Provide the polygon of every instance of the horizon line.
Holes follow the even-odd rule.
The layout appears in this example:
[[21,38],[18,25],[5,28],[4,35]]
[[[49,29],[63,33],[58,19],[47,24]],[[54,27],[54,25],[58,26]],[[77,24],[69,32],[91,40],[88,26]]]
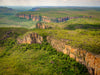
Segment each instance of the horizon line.
[[100,7],[100,6],[10,6],[4,5],[6,6],[2,5],[4,6],[0,5],[0,7]]

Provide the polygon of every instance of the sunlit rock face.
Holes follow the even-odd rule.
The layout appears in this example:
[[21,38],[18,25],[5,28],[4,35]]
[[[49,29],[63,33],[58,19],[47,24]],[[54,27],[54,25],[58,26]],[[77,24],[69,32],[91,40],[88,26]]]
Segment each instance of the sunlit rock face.
[[55,39],[52,37],[48,36],[47,39],[47,40],[52,46],[54,48],[58,51],[63,52],[63,53],[68,55],[72,58],[76,60],[78,62],[85,65],[87,68],[90,74],[91,75],[100,75],[100,55],[96,55],[90,52],[85,51],[87,50],[82,50],[74,48],[69,45],[67,45],[67,41],[69,40],[62,40],[64,39],[59,40]]
[[43,29],[48,29],[50,27],[48,26],[43,23],[37,23],[36,26],[36,28]]
[[43,40],[43,37],[38,35],[37,33],[30,33],[22,37],[17,38],[17,40],[18,44],[22,44],[26,43],[29,44],[36,43],[40,43],[41,44]]
[[31,19],[33,21],[39,21],[48,22],[46,23],[54,22],[59,23],[60,22],[64,22],[68,20],[80,18],[92,18],[92,16],[88,16],[74,17],[69,17],[69,16],[57,18],[53,17],[43,16],[35,15],[29,14],[31,15],[27,14],[16,14],[16,16],[22,18]]

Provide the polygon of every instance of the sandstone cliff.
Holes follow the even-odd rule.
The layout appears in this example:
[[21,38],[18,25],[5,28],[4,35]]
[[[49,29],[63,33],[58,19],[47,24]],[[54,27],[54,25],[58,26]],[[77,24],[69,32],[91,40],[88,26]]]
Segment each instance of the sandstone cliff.
[[36,33],[30,33],[28,34],[27,34],[21,37],[17,38],[17,42],[20,44],[26,43],[30,44],[35,43],[40,43],[41,44],[43,40],[43,37],[40,36]]
[[45,16],[34,15],[24,14],[17,14],[16,16],[21,18],[32,19],[34,21],[41,21],[49,23],[52,22],[56,22],[57,23],[66,21],[71,19],[84,18],[92,18],[92,16],[87,16],[75,17],[69,17],[69,16],[58,18],[53,18],[52,16],[52,18]]
[[88,69],[89,73],[92,75],[100,75],[100,55],[95,55],[91,53],[84,50],[77,49],[72,47],[68,45],[67,46],[67,41],[69,40],[60,39],[62,40],[53,39],[55,38],[49,36],[48,35],[47,40],[53,47],[54,48],[58,51],[63,52],[63,53],[68,55],[72,58],[76,60],[78,62],[85,65]]
[[[81,50],[77,48],[74,48],[67,44],[67,43],[69,40],[62,39],[58,40],[50,36],[47,37],[47,42],[51,44],[53,48],[54,48],[58,51],[63,52],[63,53],[68,55],[72,58],[76,60],[78,62],[85,65],[86,66],[88,70],[91,75],[100,75],[100,55],[96,55],[90,52],[88,52],[85,50]],[[29,33],[23,36],[24,37],[19,37],[17,40],[18,43],[21,44],[26,43],[30,44],[35,43],[40,43],[41,44],[43,40],[43,37],[40,36],[36,33]]]
[[44,24],[45,23],[37,23],[36,26],[36,28],[42,29],[46,29],[51,28],[49,26]]
[[53,21],[50,20],[52,19],[46,16],[42,16],[42,21],[45,22],[49,23]]

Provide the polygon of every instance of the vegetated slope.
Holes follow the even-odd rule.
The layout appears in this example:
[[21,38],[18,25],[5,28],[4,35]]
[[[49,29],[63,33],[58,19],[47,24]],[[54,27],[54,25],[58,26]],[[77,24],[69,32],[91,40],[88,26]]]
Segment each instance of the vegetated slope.
[[[91,8],[85,7],[87,8],[79,7],[81,8],[75,7],[76,8],[65,7],[59,8],[61,7],[55,8],[57,7],[53,8],[40,8],[40,10],[36,11],[31,11],[21,12],[17,14],[27,14],[25,15],[29,14],[33,15],[31,14],[35,15],[46,16],[53,18],[51,17],[57,18],[66,17],[67,16],[74,17],[87,16],[92,16],[96,18],[100,19],[100,14],[99,16],[100,12],[99,10],[100,8]],[[97,12],[97,10],[98,10],[98,11]]]
[[65,29],[69,30],[82,29],[88,29],[86,30],[91,29],[100,29],[100,21],[94,18],[79,18],[77,19],[72,19],[65,22],[57,23],[43,23],[46,25],[53,28],[54,29]]
[[[0,41],[2,38],[3,40],[5,36],[8,35],[10,36],[8,37],[14,38],[14,39],[18,37],[20,35],[22,35],[28,31],[30,30],[24,28],[20,28],[8,27],[9,28],[5,27],[1,27],[0,30]],[[15,36],[14,37],[14,35],[15,35]]]
[[0,27],[17,27],[30,28],[35,28],[35,26],[37,22],[25,19],[21,18],[15,17],[15,15],[13,16],[6,16],[2,18],[0,18]]
[[[28,75],[64,75],[68,74],[69,75],[69,74],[74,75],[88,75],[87,69],[82,65],[81,65],[73,60],[74,59],[70,59],[69,56],[65,55],[62,53],[56,52],[56,50],[51,47],[46,41],[46,40],[41,44],[17,44],[16,41],[15,37],[13,35],[19,36],[18,35],[14,33],[14,34],[9,37],[5,39],[2,40],[2,43],[0,39],[0,74],[3,75],[3,74],[8,75],[16,75],[14,74],[21,75],[25,75],[23,74]],[[27,31],[26,29],[22,29],[22,32],[20,28],[17,32],[18,28],[17,29],[13,28],[15,29],[7,28],[2,28],[2,31],[0,31],[2,33],[2,37],[6,31],[7,33],[9,29],[10,30],[17,33],[21,35],[23,33]],[[3,46],[4,48],[2,51]],[[10,32],[9,34],[11,34]],[[45,37],[45,34],[44,35]]]
[[49,34],[57,39],[57,38],[60,39],[64,39],[68,40],[67,44],[71,45],[73,47],[78,48],[89,51],[93,53],[100,54],[100,38],[99,40],[100,36],[100,21],[94,18],[88,19],[78,18],[80,19],[73,19],[66,22],[58,23],[45,23],[45,25],[53,27],[51,28],[56,30],[48,30],[44,31],[43,29],[43,31]]
[[17,11],[11,8],[4,7],[0,7],[0,17],[4,17],[6,14],[6,16],[11,15],[13,15],[17,13]]
[[16,10],[13,10],[15,9],[4,7],[0,7],[0,27],[18,27],[31,28],[35,28],[36,22],[34,21],[32,21],[20,18],[19,18],[14,15],[20,11]]
[[[28,15],[32,14],[36,16],[36,15],[41,16],[45,16],[53,18],[51,19],[56,18],[62,18],[63,16],[63,18],[67,16],[74,17],[78,17],[87,16],[87,17],[91,16],[93,18],[91,19],[100,20],[100,13],[99,8],[83,8],[77,7],[73,8],[72,6],[72,8],[68,7],[70,8],[64,7],[62,8],[40,8],[40,10],[36,11],[32,11],[20,12],[16,14],[27,14],[25,15],[30,14]],[[21,18],[15,17],[15,15],[10,16],[8,15],[4,15],[2,14],[5,12],[1,11],[4,12],[1,14],[0,15],[1,17],[2,15],[4,16],[0,18],[0,27],[20,27],[31,28],[35,28],[35,26],[37,22],[35,21],[25,19]],[[62,25],[64,23],[59,23],[58,25],[61,24],[60,27],[62,27]],[[85,18],[88,19],[90,18]],[[57,26],[55,26],[57,27],[59,26]]]
[[70,30],[58,29],[52,30],[54,29],[47,29],[43,30],[37,29],[39,30],[34,30],[34,32],[36,32],[41,35],[44,35],[44,33],[49,36],[51,36],[55,38],[56,39],[66,39],[67,41],[66,45],[67,44],[70,45],[75,48],[80,48],[80,49],[89,51],[96,54],[100,54],[100,38],[99,40],[100,36],[100,30],[95,30],[91,29],[93,30],[89,29],[91,30],[87,29],[82,29]]

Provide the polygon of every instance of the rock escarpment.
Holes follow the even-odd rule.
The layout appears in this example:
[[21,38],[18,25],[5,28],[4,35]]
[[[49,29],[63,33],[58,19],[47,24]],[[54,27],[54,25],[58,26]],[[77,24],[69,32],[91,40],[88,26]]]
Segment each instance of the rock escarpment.
[[41,29],[46,29],[51,28],[49,26],[44,24],[45,23],[37,23],[36,26],[36,28]]
[[42,21],[45,22],[49,23],[53,21],[50,20],[52,19],[46,16],[42,16]]
[[41,44],[43,40],[43,37],[38,35],[37,33],[29,33],[27,34],[22,37],[17,38],[17,42],[20,44],[28,43],[29,44],[36,43],[40,43]]
[[65,17],[57,18],[56,17],[55,22],[59,23],[60,22],[64,22],[68,20],[80,18],[92,18],[92,16],[86,16],[76,17],[72,17],[69,16]]
[[63,52],[63,53],[68,55],[72,58],[76,60],[78,62],[85,65],[88,69],[89,73],[92,75],[100,75],[100,55],[95,55],[90,52],[87,52],[87,51],[74,48],[68,45],[67,46],[67,41],[69,40],[65,40],[61,39],[63,40],[58,40],[53,38],[49,36],[48,35],[47,40],[53,47],[54,48],[58,51]]
[[49,23],[52,22],[56,22],[57,23],[62,22],[73,19],[82,18],[92,18],[92,16],[87,16],[75,17],[69,17],[69,16],[57,18],[53,17],[42,16],[36,15],[23,14],[17,14],[16,16],[21,18],[32,19],[34,21],[41,21]]

